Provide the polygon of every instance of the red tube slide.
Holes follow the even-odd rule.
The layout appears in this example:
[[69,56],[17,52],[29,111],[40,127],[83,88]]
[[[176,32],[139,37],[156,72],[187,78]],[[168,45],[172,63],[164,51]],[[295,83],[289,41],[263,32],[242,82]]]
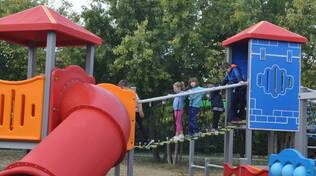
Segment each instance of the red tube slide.
[[126,144],[128,140],[130,127],[128,114],[124,107],[116,97],[103,89],[91,84],[83,83],[77,83],[70,87],[63,93],[60,112],[61,118],[65,120],[51,132],[43,141],[21,160],[8,166],[4,171],[0,172],[0,176],[103,176],[117,163],[123,158],[126,151]]

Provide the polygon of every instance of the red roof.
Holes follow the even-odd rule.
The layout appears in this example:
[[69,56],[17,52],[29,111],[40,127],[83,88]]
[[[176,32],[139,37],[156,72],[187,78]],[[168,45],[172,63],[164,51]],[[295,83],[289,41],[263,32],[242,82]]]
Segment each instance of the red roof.
[[52,31],[56,32],[57,40],[56,38],[57,46],[80,46],[90,44],[99,45],[102,43],[102,39],[84,28],[74,23],[46,6],[41,5],[36,7],[1,18],[0,19],[0,40],[4,40],[15,43],[23,45],[28,46],[32,43],[39,47],[45,47],[46,45],[47,35],[48,31]]
[[306,43],[307,39],[304,37],[295,33],[289,31],[285,29],[266,21],[263,21],[251,26],[243,31],[227,39],[222,42],[222,45],[226,47],[234,43],[242,40],[254,38],[259,39],[275,40],[284,41],[295,42],[302,43]]

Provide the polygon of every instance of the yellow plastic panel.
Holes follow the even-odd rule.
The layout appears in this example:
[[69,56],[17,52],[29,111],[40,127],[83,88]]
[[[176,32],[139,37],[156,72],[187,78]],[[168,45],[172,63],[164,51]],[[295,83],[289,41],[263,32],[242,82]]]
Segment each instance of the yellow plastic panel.
[[43,105],[44,83],[44,76],[38,76],[31,79],[22,81],[8,81],[0,80],[0,139],[11,140],[28,140],[37,141],[41,139],[41,131],[42,115]]
[[118,97],[119,99],[125,107],[128,112],[130,119],[130,126],[131,124],[130,131],[130,135],[129,140],[127,146],[127,150],[130,150],[134,148],[135,136],[135,123],[136,103],[136,96],[135,92],[131,90],[123,89],[119,87],[112,84],[104,83],[100,84],[99,85],[99,86],[109,91]]

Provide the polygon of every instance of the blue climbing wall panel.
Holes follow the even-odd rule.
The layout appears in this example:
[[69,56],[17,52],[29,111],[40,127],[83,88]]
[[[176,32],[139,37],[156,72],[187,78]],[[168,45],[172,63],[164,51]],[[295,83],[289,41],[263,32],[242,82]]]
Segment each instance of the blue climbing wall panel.
[[231,63],[237,64],[245,78],[247,79],[248,71],[247,66],[248,68],[248,43],[237,43],[231,47],[233,55],[232,56],[232,61]]
[[300,85],[300,70],[301,48],[300,44],[289,42],[253,39],[248,42],[250,42],[250,78],[251,76],[249,88],[250,90],[248,109],[249,109],[249,128],[252,129],[270,130],[279,131],[299,131],[299,101],[298,97]]

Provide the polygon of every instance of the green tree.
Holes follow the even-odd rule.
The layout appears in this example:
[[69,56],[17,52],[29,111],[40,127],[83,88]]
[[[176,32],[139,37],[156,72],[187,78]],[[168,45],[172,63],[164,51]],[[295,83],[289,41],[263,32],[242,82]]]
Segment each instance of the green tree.
[[[20,46],[5,42],[4,41],[0,41],[0,78],[2,79],[13,80],[23,80],[26,78],[27,68],[27,49]],[[43,1],[35,0],[30,1],[28,0],[7,0],[5,1],[0,1],[0,17],[2,17],[21,11],[35,6],[41,3]]]
[[293,5],[289,8],[286,9],[286,15],[280,18],[281,23],[287,27],[290,30],[304,36],[309,40],[306,45],[303,45],[302,50],[302,66],[301,64],[302,74],[301,78],[302,80],[302,85],[312,88],[316,89],[316,79],[315,81],[316,73],[316,42],[315,44],[316,38],[316,4],[314,0],[293,0]]

